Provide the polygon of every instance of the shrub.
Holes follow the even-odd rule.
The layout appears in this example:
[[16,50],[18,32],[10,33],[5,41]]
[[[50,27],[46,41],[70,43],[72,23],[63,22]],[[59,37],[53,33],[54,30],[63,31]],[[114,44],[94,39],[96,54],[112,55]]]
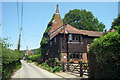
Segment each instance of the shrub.
[[99,37],[101,38],[94,39],[94,43],[91,44],[90,47],[88,55],[89,64],[90,74],[89,72],[89,77],[94,78],[118,78],[120,74],[120,34],[117,33],[119,32],[115,32],[113,33],[108,33],[107,35],[103,36]]
[[36,54],[38,55],[30,55],[26,56],[28,57],[28,60],[32,60],[33,62],[37,62],[40,57],[41,59],[41,54]]
[[[51,59],[47,60],[39,66],[42,67],[42,68],[47,70],[51,72],[58,72],[62,70],[61,63],[62,62],[59,62],[54,59]],[[56,66],[52,66],[52,64],[56,64]],[[53,61],[54,61],[54,62],[53,63]]]
[[38,66],[38,63],[36,62],[33,63],[37,66]]
[[28,63],[32,63],[32,60],[27,60]]
[[62,67],[60,66],[56,66],[54,67],[52,72],[58,72],[62,70]]
[[3,39],[2,42],[2,80],[9,80],[9,79],[13,73],[15,69],[16,70],[19,69],[21,67],[21,63],[20,60],[22,57],[22,53],[19,51],[10,50],[9,47],[12,45],[9,43],[7,43],[8,39]]

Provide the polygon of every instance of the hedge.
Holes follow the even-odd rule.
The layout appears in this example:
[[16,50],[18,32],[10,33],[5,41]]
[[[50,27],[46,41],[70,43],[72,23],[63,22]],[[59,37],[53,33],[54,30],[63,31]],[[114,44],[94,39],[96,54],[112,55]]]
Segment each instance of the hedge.
[[90,47],[88,55],[89,65],[89,77],[92,78],[118,78],[120,74],[120,34],[117,32],[113,32],[115,33],[109,33],[104,36],[99,37],[101,38],[94,39],[94,43],[91,44]]
[[28,56],[28,60],[31,60],[37,62],[38,59],[41,58],[41,54],[36,54],[38,55],[30,55]]
[[1,41],[3,42],[0,44],[1,45],[2,53],[2,80],[9,80],[9,79],[13,73],[15,69],[16,70],[19,69],[21,67],[21,63],[20,60],[22,57],[22,53],[19,51],[17,51],[9,49],[9,46],[10,48],[11,44],[7,43],[8,39],[4,39],[0,40]]

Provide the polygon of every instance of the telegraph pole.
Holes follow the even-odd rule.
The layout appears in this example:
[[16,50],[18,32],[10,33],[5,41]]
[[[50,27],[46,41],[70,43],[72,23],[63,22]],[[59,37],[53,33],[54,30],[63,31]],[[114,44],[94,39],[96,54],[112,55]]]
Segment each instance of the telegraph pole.
[[20,51],[20,46],[21,34],[22,27],[20,27],[20,31],[18,44],[17,50]]

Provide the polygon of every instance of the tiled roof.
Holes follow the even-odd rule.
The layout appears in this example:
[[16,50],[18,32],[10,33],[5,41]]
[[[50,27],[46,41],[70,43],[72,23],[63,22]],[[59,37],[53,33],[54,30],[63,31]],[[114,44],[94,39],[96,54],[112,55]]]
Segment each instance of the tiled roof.
[[[103,32],[93,31],[84,30],[80,30],[68,24],[60,27],[56,30],[50,34],[50,40],[58,34],[58,33],[63,34],[64,34],[65,31],[65,34],[69,33],[76,34],[80,34],[94,37],[98,37],[103,35]],[[65,29],[64,30],[64,28],[65,28]]]
[[57,4],[55,15],[52,22],[52,27],[50,31],[48,32],[50,33],[54,31],[63,25],[62,19],[61,19],[58,6]]
[[[53,24],[51,30],[49,32],[50,40],[58,34],[61,33],[59,34],[63,34],[65,31],[65,34],[69,33],[76,34],[80,34],[89,36],[98,37],[103,35],[103,33],[101,32],[95,31],[81,30],[78,29],[68,24],[67,25],[63,25],[62,19],[61,19],[58,6],[57,4],[55,15],[53,20],[52,23]],[[64,28],[65,28],[65,29],[64,30]]]
[[[67,25],[65,28],[65,29],[68,33],[77,34],[88,35],[89,36],[98,37],[103,35],[103,32],[93,31],[84,30],[80,30],[68,24]],[[59,33],[63,33],[64,31],[63,30]]]

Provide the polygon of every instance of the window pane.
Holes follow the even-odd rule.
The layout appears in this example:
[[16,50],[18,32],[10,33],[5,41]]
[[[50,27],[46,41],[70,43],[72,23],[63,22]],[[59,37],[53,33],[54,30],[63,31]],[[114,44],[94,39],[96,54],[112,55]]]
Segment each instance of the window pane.
[[72,38],[74,39],[71,40],[75,40],[75,39],[74,35]]
[[75,54],[73,54],[73,58],[75,58]]
[[69,40],[72,40],[72,34],[69,34]]
[[52,41],[50,41],[50,45],[52,45]]
[[54,42],[56,42],[56,38],[54,38]]
[[76,36],[76,40],[78,40],[78,36]]
[[82,34],[80,37],[80,41],[82,41]]
[[79,58],[79,54],[76,54],[76,58]]

